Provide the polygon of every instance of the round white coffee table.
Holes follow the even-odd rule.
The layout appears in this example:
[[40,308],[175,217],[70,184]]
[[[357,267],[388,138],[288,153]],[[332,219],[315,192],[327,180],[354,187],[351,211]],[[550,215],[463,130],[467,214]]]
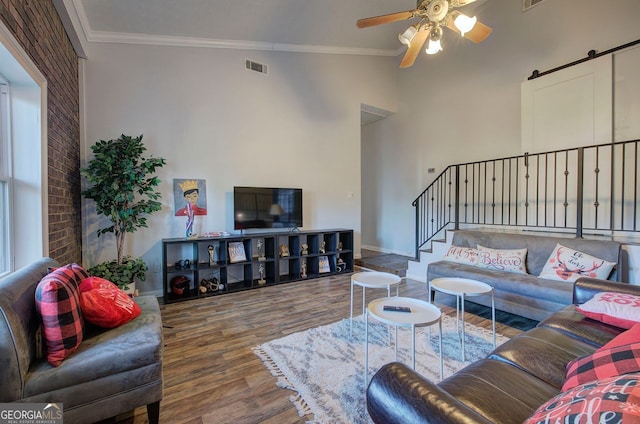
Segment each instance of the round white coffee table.
[[[395,327],[395,360],[397,360],[398,339],[397,334],[398,327],[403,327],[410,328],[412,333],[412,341],[411,345],[412,353],[412,368],[415,369],[415,328],[430,326],[436,323],[439,325],[439,350],[440,372],[440,381],[443,377],[442,336],[441,311],[436,306],[422,300],[405,297],[389,297],[387,298],[382,298],[371,301],[367,307],[365,315],[365,386],[368,382],[368,319],[370,315],[381,322]],[[410,312],[386,311],[384,307],[399,307],[408,307]]]
[[432,290],[451,295],[456,296],[456,327],[458,332],[460,332],[458,325],[461,314],[462,328],[461,338],[462,350],[462,360],[465,361],[465,324],[464,303],[465,297],[471,297],[487,295],[491,295],[492,328],[493,336],[493,345],[495,350],[496,345],[495,314],[494,288],[486,283],[470,279],[462,278],[437,278],[430,281],[428,285],[428,299],[431,303],[431,298]]
[[366,306],[365,296],[366,288],[387,288],[387,297],[391,297],[391,287],[396,285],[396,297],[398,294],[399,283],[401,282],[401,277],[390,273],[382,272],[360,272],[352,274],[351,278],[351,291],[350,314],[350,332],[352,332],[353,322],[354,289],[354,285],[362,286],[362,314],[365,315],[365,304]]

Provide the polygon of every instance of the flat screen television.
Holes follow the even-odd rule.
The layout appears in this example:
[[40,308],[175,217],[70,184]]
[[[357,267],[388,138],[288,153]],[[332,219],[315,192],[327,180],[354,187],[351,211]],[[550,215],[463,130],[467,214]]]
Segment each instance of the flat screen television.
[[276,188],[254,187],[234,187],[234,230],[274,228],[289,228],[294,229],[303,225],[302,195],[302,188]]

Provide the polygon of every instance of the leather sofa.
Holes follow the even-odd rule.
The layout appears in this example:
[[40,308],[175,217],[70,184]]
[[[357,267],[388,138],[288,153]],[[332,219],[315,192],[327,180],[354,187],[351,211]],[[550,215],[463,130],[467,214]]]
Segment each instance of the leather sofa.
[[[496,309],[502,310],[538,321],[543,319],[551,313],[571,304],[572,296],[572,284],[565,281],[559,281],[538,277],[558,242],[565,246],[617,264],[608,279],[616,281],[624,281],[623,272],[623,251],[619,242],[603,240],[567,238],[523,233],[506,233],[472,230],[458,230],[453,234],[452,246],[475,248],[479,245],[495,249],[527,249],[526,264],[528,275],[482,268],[471,265],[444,260],[429,264],[427,270],[427,281],[443,277],[452,277],[467,278],[484,282],[494,287]],[[491,301],[489,297],[474,297],[472,301],[488,306]]]
[[36,287],[49,268],[58,266],[57,262],[49,258],[43,258],[15,272],[0,280],[0,402],[62,403],[65,423],[93,423],[130,411],[140,406],[147,406],[149,422],[156,424],[159,420],[159,407],[163,392],[162,363],[163,339],[161,317],[158,301],[154,296],[142,296],[135,299],[142,309],[141,315],[124,325],[108,330],[95,328],[86,332],[78,350],[56,367],[51,366],[40,353],[40,319],[36,312],[35,297]]
[[384,365],[373,377],[367,389],[367,408],[373,422],[389,424],[394,423],[480,423],[521,424],[545,402],[560,393],[565,380],[567,363],[578,357],[590,354],[625,330],[586,317],[576,310],[576,306],[585,302],[599,292],[610,291],[640,295],[640,286],[582,277],[573,286],[573,304],[549,316],[536,327],[513,338],[497,348],[485,358],[471,364],[439,383],[426,380],[405,365],[395,362]]

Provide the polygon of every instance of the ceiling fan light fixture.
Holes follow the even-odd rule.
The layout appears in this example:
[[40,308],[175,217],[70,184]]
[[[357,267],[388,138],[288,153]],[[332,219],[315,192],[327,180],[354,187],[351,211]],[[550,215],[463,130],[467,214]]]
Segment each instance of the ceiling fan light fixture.
[[460,31],[462,37],[468,32],[472,30],[475,25],[477,21],[477,16],[471,17],[460,13],[454,18],[454,24]]
[[416,25],[412,25],[403,32],[398,35],[399,41],[403,44],[404,44],[408,46],[412,43],[411,42],[417,33],[417,29]]
[[427,47],[425,51],[427,54],[431,55],[436,54],[443,49],[441,45],[440,40],[436,40],[430,39]]
[[441,42],[440,41],[442,37],[443,32],[440,26],[436,26],[431,29],[429,36],[429,42],[427,47],[425,51],[427,54],[432,55],[437,53],[442,50]]

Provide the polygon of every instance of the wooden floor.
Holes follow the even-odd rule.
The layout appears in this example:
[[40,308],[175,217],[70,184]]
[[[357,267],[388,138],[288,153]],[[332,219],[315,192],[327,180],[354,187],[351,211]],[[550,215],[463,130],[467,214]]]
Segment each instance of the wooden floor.
[[[349,316],[350,300],[350,274],[311,280],[161,306],[163,319],[165,343],[164,360],[164,398],[161,403],[161,423],[303,423],[313,417],[300,417],[289,399],[293,392],[276,387],[276,380],[252,351],[252,347],[288,334],[331,323]],[[426,299],[425,284],[409,280],[401,282],[400,295]],[[146,423],[146,408],[139,408],[127,416],[118,417],[118,422]],[[497,323],[498,332],[509,337],[519,334],[521,330]],[[490,328],[490,321],[468,313],[467,322]],[[355,299],[355,311],[362,311],[361,290],[356,286]],[[386,294],[386,290],[367,290],[367,300]],[[451,307],[442,305],[443,312],[452,315],[456,314]]]

